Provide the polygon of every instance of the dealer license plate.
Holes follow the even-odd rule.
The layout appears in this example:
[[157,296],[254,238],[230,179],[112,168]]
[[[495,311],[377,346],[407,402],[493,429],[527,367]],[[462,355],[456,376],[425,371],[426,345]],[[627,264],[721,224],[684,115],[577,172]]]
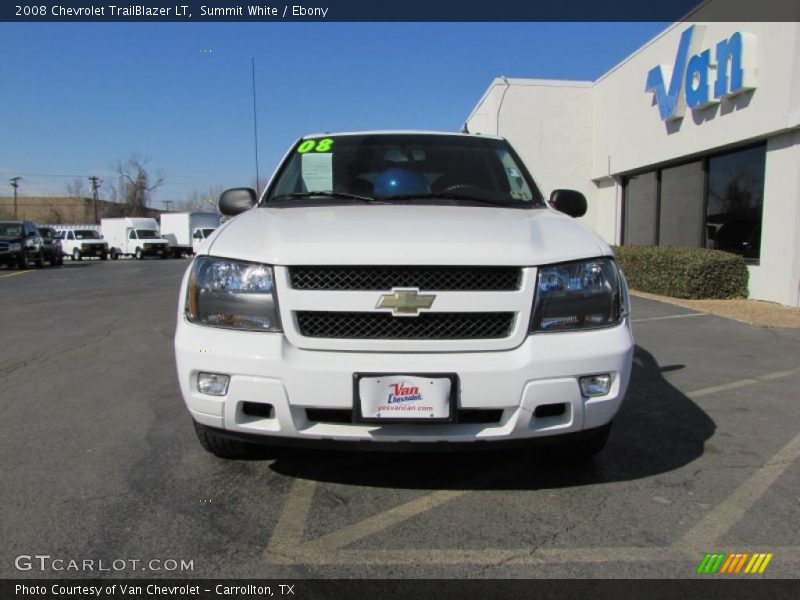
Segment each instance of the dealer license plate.
[[451,419],[451,393],[452,381],[450,377],[433,377],[398,375],[385,375],[387,376],[361,377],[358,381],[358,394],[360,405],[360,419],[365,420],[412,420],[445,421]]

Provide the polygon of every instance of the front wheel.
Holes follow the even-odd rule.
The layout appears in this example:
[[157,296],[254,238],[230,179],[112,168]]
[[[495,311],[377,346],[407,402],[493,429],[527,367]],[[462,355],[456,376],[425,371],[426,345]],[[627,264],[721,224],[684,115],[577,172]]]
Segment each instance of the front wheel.
[[24,248],[17,262],[17,266],[20,270],[24,270],[28,269],[30,265],[29,258]]
[[143,260],[144,256],[142,251],[141,248],[136,248],[135,252],[135,256],[136,260]]
[[34,263],[37,268],[43,268],[44,266],[44,252],[40,251],[36,258]]
[[257,453],[258,446],[235,440],[219,435],[216,431],[194,421],[194,427],[198,440],[203,448],[209,452],[220,458],[229,459],[238,459],[251,457]]
[[76,248],[75,248],[72,253],[72,260],[75,261],[81,261],[82,259],[81,251]]
[[110,253],[111,260],[116,260],[120,257],[119,256],[117,253],[116,249],[112,249]]

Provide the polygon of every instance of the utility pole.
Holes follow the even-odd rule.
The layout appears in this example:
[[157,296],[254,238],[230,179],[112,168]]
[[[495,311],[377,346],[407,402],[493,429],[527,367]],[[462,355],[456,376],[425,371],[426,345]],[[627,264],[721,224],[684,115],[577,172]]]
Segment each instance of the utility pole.
[[90,180],[92,188],[94,211],[94,219],[96,224],[99,224],[98,213],[98,188],[101,187],[102,180],[96,176],[90,176],[88,179]]
[[18,176],[10,178],[10,184],[14,189],[14,216],[15,220],[18,218],[17,190],[19,186],[19,182],[22,178]]
[[172,206],[173,201],[169,200],[162,201],[162,202],[165,206],[165,208],[166,212],[170,212],[171,204]]

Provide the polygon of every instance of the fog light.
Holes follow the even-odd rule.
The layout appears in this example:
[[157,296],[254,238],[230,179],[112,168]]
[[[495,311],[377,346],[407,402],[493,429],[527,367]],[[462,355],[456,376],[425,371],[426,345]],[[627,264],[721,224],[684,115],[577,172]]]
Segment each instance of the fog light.
[[586,397],[591,397],[602,396],[608,394],[611,386],[611,374],[598,374],[600,375],[595,375],[580,377],[579,381],[582,395]]
[[217,396],[224,396],[227,392],[230,377],[227,375],[208,373],[198,373],[197,384],[198,390],[202,393]]

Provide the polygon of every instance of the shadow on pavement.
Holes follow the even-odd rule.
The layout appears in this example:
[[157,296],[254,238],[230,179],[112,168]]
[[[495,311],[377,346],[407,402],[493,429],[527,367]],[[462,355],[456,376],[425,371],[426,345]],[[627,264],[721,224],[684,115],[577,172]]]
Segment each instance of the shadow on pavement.
[[679,369],[682,365],[659,366],[649,352],[637,345],[631,382],[626,399],[616,418],[609,442],[603,452],[589,462],[572,464],[563,460],[557,448],[524,448],[491,451],[432,453],[367,453],[286,449],[265,451],[263,458],[276,458],[269,468],[287,476],[348,485],[406,489],[499,489],[520,490],[565,487],[640,479],[675,470],[702,456],[705,442],[714,434],[715,423],[692,401],[663,378],[662,373]]

